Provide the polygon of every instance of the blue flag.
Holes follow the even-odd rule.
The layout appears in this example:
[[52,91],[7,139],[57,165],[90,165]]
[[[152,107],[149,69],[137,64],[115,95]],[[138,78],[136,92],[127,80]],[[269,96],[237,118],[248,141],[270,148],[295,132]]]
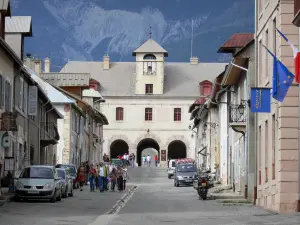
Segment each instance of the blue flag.
[[272,96],[273,98],[281,102],[283,102],[285,97],[287,94],[288,90],[292,84],[293,81],[295,77],[287,68],[283,63],[279,61],[277,57],[269,50],[264,46],[266,49],[272,56],[274,60],[273,65],[273,76],[272,81],[273,79]]

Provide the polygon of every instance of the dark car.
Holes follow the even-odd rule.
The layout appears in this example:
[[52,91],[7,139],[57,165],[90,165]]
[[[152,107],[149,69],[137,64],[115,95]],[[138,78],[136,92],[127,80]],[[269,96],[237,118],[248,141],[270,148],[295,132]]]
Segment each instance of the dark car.
[[198,174],[197,169],[193,163],[184,163],[182,164],[177,164],[174,175],[174,186],[179,187],[177,186],[184,185],[193,185],[194,180],[197,180]]
[[73,180],[73,187],[74,189],[79,188],[79,184],[80,183],[76,182],[77,174],[77,169],[76,165],[72,164],[59,164],[55,166],[57,167],[55,168],[61,168],[68,169],[68,171]]

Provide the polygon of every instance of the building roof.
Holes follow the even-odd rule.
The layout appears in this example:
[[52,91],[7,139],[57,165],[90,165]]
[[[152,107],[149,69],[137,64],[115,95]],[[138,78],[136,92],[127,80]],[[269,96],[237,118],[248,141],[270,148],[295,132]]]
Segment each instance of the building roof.
[[31,72],[32,79],[34,79],[44,91],[47,95],[50,101],[55,104],[64,104],[68,103],[70,104],[75,103],[75,101],[68,97],[48,83],[42,79],[31,70],[29,69]]
[[11,17],[6,17],[5,20],[5,33],[20,33],[24,34],[28,36],[32,36],[32,20],[31,16],[15,16]]
[[[123,96],[132,97],[136,97],[135,90],[136,81],[135,72],[136,62],[111,62],[109,70],[103,70],[103,62],[93,62],[73,61],[69,61],[62,69],[61,71],[71,73],[90,73],[91,77],[92,78],[100,82],[100,92],[103,97],[119,97]],[[190,97],[195,98],[199,96],[199,83],[204,80],[213,81],[224,69],[227,63],[200,63],[197,65],[190,65],[190,63],[169,63],[167,62],[163,64],[165,68],[164,87],[164,93],[161,97],[175,97],[179,98]],[[147,98],[157,98],[157,95],[147,95]]]
[[91,77],[89,73],[81,73],[72,72],[68,73],[41,73],[40,76],[45,80],[55,86],[63,87],[80,86],[89,86],[89,82]]
[[231,36],[229,40],[228,40],[219,48],[218,52],[221,53],[232,53],[232,50],[238,48],[242,48],[247,45],[247,44],[253,40],[254,40],[254,34],[252,33],[236,33]]
[[138,53],[164,53],[164,56],[168,57],[168,52],[162,47],[154,40],[152,39],[150,39],[148,40],[132,53],[133,56],[137,55],[135,54]]

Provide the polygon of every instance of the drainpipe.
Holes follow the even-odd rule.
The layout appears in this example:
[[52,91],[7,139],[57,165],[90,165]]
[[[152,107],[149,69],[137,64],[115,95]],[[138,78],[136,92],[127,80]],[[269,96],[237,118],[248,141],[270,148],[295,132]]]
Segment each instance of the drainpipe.
[[[258,134],[257,125],[257,114],[255,114],[254,117],[254,128],[255,138],[254,157],[254,179],[254,205],[256,205],[257,195],[257,174],[258,170],[257,150],[258,146],[257,145],[257,132]],[[255,47],[254,51],[255,59],[255,87],[259,86],[258,85],[258,81],[257,74],[258,76],[257,70],[258,72],[258,67],[257,65],[258,61],[257,56],[258,58],[258,53],[257,48],[258,50],[257,36],[256,31],[257,33],[257,1],[253,1],[255,2],[254,12],[255,14],[254,19],[255,17],[255,25],[254,23],[255,29],[254,28],[255,32],[254,38],[255,40]]]
[[[298,153],[298,195],[297,208],[297,212],[300,212],[300,145],[297,147],[299,148]],[[298,111],[299,109],[298,118],[300,115],[300,85],[298,86],[299,94],[299,102]],[[298,129],[299,129],[298,134],[298,141],[300,141],[300,119],[299,117],[298,124],[299,122]],[[299,34],[298,39],[299,37],[299,45],[300,43],[300,26],[298,29]]]

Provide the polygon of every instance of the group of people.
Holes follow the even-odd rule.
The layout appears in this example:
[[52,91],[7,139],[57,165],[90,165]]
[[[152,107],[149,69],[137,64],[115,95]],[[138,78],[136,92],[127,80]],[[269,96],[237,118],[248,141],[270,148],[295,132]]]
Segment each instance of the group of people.
[[131,167],[135,167],[135,155],[136,154],[132,153],[128,155],[126,152],[125,154],[121,155],[123,154],[118,155],[118,159],[122,160],[124,164],[129,166],[130,165]]
[[[112,160],[108,163],[101,163],[95,166],[93,164],[89,166],[89,168],[87,176],[90,187],[90,191],[93,192],[97,189],[99,189],[101,193],[102,192],[108,191],[110,189],[111,191],[115,191],[116,187],[120,191],[121,191],[125,190],[126,186],[126,182],[129,178],[126,165],[120,165],[116,166],[112,164]],[[78,172],[77,180],[79,181],[80,185],[80,191],[83,191],[83,185],[85,180],[84,175],[86,169],[83,164],[79,167]]]
[[[152,157],[149,155],[145,156],[145,154],[142,158],[143,166],[148,165],[149,168],[151,165]],[[155,165],[157,168],[158,164],[158,155],[156,155],[154,157]]]

